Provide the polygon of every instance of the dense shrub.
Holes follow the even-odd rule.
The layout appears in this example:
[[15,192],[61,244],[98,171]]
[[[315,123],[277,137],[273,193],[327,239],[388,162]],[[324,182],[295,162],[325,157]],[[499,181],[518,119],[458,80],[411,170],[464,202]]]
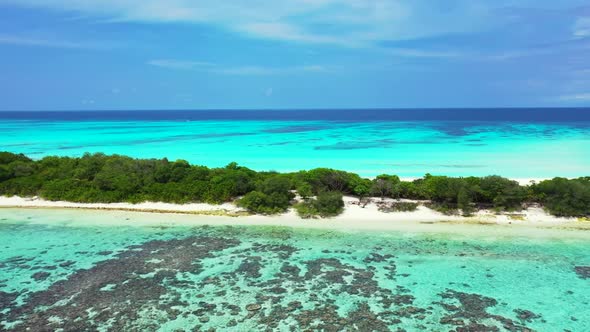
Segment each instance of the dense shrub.
[[0,152],[0,165],[9,164],[16,161],[29,162],[33,161],[31,159],[22,154],[16,154],[8,152]]
[[250,212],[258,214],[275,214],[285,212],[289,208],[290,204],[289,198],[287,196],[276,193],[267,194],[257,191],[252,191],[244,196],[242,199],[238,200],[237,205],[246,209]]
[[306,201],[308,202],[302,202],[295,205],[294,207],[299,217],[303,218],[304,219],[310,219],[319,217],[319,213],[312,202]]
[[388,197],[398,197],[400,193],[400,180],[398,176],[392,175],[378,175],[372,182],[371,189],[371,193],[375,196],[383,198]]
[[542,203],[551,214],[558,216],[564,216],[583,217],[590,216],[590,178],[583,178],[572,180],[561,178],[556,178],[551,180],[543,181],[538,184],[533,186],[532,190],[537,200]]
[[296,209],[297,213],[303,218],[312,218],[317,216],[324,217],[331,217],[336,216],[342,213],[344,209],[344,203],[342,194],[338,192],[325,192],[318,194],[317,198],[308,200],[308,201],[297,204]]
[[306,182],[301,182],[303,183],[299,183],[296,188],[297,193],[304,199],[307,199],[313,196],[313,189],[310,184]]
[[[135,159],[119,155],[87,154],[80,158],[58,157],[46,157],[39,160],[32,160],[21,154],[0,152],[0,195],[40,196],[50,200],[64,200],[76,202],[138,202],[146,200],[176,203],[198,202],[221,203],[231,201],[240,196],[244,196],[240,204],[251,211],[258,213],[277,213],[287,210],[296,190],[306,201],[297,208],[302,214],[328,216],[339,214],[343,208],[342,193],[356,196],[360,198],[370,195],[431,201],[430,206],[446,213],[455,213],[460,210],[463,214],[468,215],[478,208],[491,208],[499,210],[518,210],[527,202],[541,203],[553,215],[582,217],[590,215],[590,177],[571,180],[558,178],[527,187],[520,186],[517,182],[497,176],[457,178],[427,174],[424,178],[409,182],[400,180],[396,175],[381,175],[373,180],[365,179],[356,174],[325,168],[321,168],[293,173],[257,172],[233,163],[221,168],[212,168],[191,165],[185,160],[170,161],[166,159]],[[309,198],[317,194],[316,200]]]

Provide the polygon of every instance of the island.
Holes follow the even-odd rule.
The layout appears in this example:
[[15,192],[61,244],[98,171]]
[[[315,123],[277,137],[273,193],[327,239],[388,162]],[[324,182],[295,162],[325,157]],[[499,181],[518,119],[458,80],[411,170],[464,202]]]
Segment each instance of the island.
[[183,160],[170,161],[166,159],[136,159],[122,155],[86,154],[79,158],[51,156],[36,160],[21,154],[0,151],[0,207],[55,207],[200,214],[237,217],[253,215],[270,216],[274,218],[329,219],[347,218],[361,221],[375,219],[397,221],[490,221],[508,224],[521,221],[535,221],[557,222],[588,221],[590,214],[590,176],[575,179],[557,178],[523,184],[497,175],[482,177],[451,177],[427,174],[422,178],[405,182],[395,175],[382,175],[369,179],[347,171],[323,168],[287,173],[268,171],[257,171],[232,163],[220,168],[192,165]]

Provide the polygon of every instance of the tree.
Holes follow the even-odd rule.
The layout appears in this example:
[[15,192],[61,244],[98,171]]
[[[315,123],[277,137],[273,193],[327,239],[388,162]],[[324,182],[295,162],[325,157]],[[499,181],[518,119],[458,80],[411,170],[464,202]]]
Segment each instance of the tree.
[[256,191],[252,191],[244,196],[244,197],[237,201],[237,205],[246,209],[251,212],[258,213],[262,212],[267,214],[266,205],[267,195],[261,192]]
[[382,200],[386,197],[391,196],[393,189],[393,185],[389,182],[383,179],[376,179],[373,183],[372,187],[371,189],[374,194],[380,196]]
[[570,180],[563,178],[555,178],[555,179],[543,181],[533,187],[534,194],[537,200],[544,204],[548,211],[553,215],[567,217],[585,217],[590,216],[590,181],[586,178]]
[[32,159],[31,159],[27,157],[23,154],[16,154],[8,152],[0,152],[0,165],[10,164],[11,163],[16,161],[27,162],[32,162]]
[[[361,200],[372,192],[383,197],[398,197],[412,199],[429,199],[439,211],[455,211],[459,208],[469,215],[474,209],[486,206],[506,210],[520,209],[525,201],[540,202],[552,215],[574,217],[590,216],[590,177],[568,180],[561,177],[524,187],[514,181],[497,176],[456,178],[426,174],[424,178],[410,182],[400,181],[396,175],[381,175],[371,181],[353,173],[323,168],[293,173],[257,172],[234,163],[222,168],[210,168],[202,166],[194,166],[183,160],[170,162],[166,159],[135,159],[119,155],[87,154],[80,158],[60,157],[46,157],[40,160],[33,160],[21,154],[0,152],[0,195],[40,196],[47,199],[80,202],[138,202],[147,200],[176,203],[197,202],[224,203],[243,196],[239,204],[253,212],[269,214],[282,212],[288,209],[294,196],[292,189],[296,189],[306,201],[296,207],[298,211],[306,215],[332,216],[342,212],[344,205],[341,193],[357,195]],[[315,193],[318,198],[309,200]]]
[[310,184],[306,182],[302,182],[298,184],[296,190],[299,195],[305,200],[313,196],[313,193],[312,188]]
[[460,190],[457,197],[457,203],[458,207],[462,212],[464,216],[469,216],[473,213],[472,198],[469,192],[469,190],[464,187],[460,189]]
[[274,214],[283,212],[287,210],[290,204],[289,199],[284,195],[277,193],[271,193],[270,195],[257,191],[252,191],[244,196],[244,197],[237,202],[237,205],[246,209],[251,212],[261,214]]
[[520,186],[518,182],[497,176],[489,176],[478,179],[477,201],[486,204],[492,204],[496,209],[513,210],[517,210],[521,208],[523,202],[526,198],[527,194],[525,189]]
[[324,191],[335,191],[344,192],[348,191],[348,175],[346,172],[323,168],[319,168],[308,171],[305,175],[306,181],[312,185],[314,192],[318,193]]
[[287,195],[290,195],[291,184],[289,178],[279,175],[275,175],[270,177],[263,181],[258,189],[266,194],[279,193]]
[[344,202],[342,198],[342,194],[338,192],[325,192],[318,194],[317,199],[311,199],[306,202],[303,202],[296,205],[295,208],[299,216],[303,218],[313,218],[317,216],[326,217],[331,217],[336,216],[342,213],[344,209]]
[[338,215],[343,212],[344,207],[344,203],[342,194],[338,192],[323,192],[318,195],[314,203],[315,207],[321,216],[325,217],[330,216],[334,216]]
[[354,180],[351,185],[352,185],[352,190],[353,194],[357,196],[359,198],[359,202],[360,202],[371,193],[371,185],[372,185],[371,181],[366,179],[362,179],[359,177],[360,178]]

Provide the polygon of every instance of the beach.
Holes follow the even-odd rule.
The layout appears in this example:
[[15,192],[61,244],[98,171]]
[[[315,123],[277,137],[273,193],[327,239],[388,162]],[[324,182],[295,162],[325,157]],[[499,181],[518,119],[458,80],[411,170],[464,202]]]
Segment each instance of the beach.
[[[326,229],[345,231],[395,231],[459,233],[466,232],[477,233],[483,230],[484,235],[491,225],[503,226],[498,228],[499,233],[513,233],[524,235],[529,231],[533,236],[540,235],[535,229],[559,229],[590,230],[590,223],[579,218],[561,218],[549,215],[541,207],[531,207],[523,211],[511,213],[497,213],[487,210],[480,210],[470,217],[443,214],[421,205],[414,212],[380,212],[377,204],[393,200],[389,199],[371,198],[372,203],[363,206],[359,205],[357,198],[344,196],[345,208],[343,213],[337,217],[320,219],[302,219],[292,209],[283,214],[267,216],[261,215],[252,215],[231,203],[216,205],[202,203],[178,204],[147,202],[137,204],[125,203],[88,203],[54,202],[36,198],[8,197],[0,197],[0,213],[17,212],[26,214],[31,210],[37,210],[41,213],[52,210],[78,210],[85,219],[96,215],[98,224],[120,224],[124,226],[137,223],[150,225],[163,224],[170,226],[210,225],[215,226],[227,225],[244,226],[279,226],[299,228]],[[119,218],[101,218],[106,213],[115,213]],[[99,215],[92,211],[100,211]]]

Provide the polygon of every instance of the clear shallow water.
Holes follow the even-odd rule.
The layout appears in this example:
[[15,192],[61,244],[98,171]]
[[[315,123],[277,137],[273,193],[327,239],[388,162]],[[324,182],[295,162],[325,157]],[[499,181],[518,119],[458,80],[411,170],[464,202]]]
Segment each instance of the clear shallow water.
[[38,158],[48,155],[80,156],[85,152],[115,153],[146,158],[186,159],[192,163],[210,166],[223,166],[233,161],[257,170],[294,171],[319,167],[328,167],[349,170],[367,177],[389,172],[404,177],[420,177],[427,173],[460,176],[481,176],[495,174],[515,178],[544,178],[558,176],[572,177],[587,176],[590,163],[590,110],[435,110],[419,112],[415,110],[307,111],[264,111],[156,112],[0,113],[0,150],[22,153]]
[[[590,331],[590,251],[586,240],[493,238],[451,235],[396,233],[343,233],[331,231],[259,227],[188,227],[79,225],[76,221],[81,212],[22,211],[0,215],[0,320],[5,328],[40,330],[45,327],[73,330],[207,330],[211,328],[231,331],[296,330],[374,330],[441,331],[466,326],[479,331]],[[142,220],[130,214],[127,224]]]

